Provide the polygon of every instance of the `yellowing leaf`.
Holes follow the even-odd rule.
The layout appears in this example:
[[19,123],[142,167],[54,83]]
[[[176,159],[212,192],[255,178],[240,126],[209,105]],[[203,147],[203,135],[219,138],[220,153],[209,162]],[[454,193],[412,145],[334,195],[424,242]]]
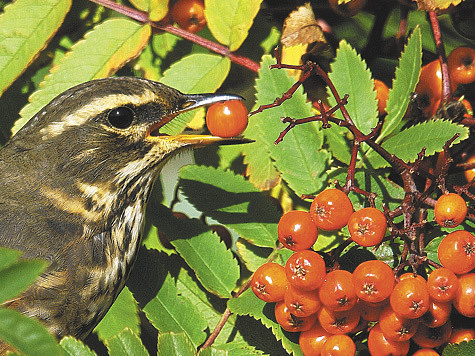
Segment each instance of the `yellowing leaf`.
[[281,42],[285,47],[294,46],[300,44],[308,44],[316,42],[326,42],[323,32],[316,20],[312,8],[308,2],[304,6],[300,6],[297,10],[293,11],[286,19],[283,26]]
[[418,8],[419,10],[428,11],[432,11],[446,9],[450,6],[453,5],[455,6],[459,4],[463,0],[414,0],[417,2]]
[[40,51],[44,48],[60,26],[71,5],[71,0],[21,0],[7,5],[4,9],[4,13],[0,15],[0,96],[11,84],[28,66],[36,57]]
[[151,33],[150,25],[142,25],[128,19],[120,18],[116,18],[103,22],[85,35],[84,39],[76,43],[71,49],[61,60],[58,65],[52,68],[51,72],[41,84],[41,88],[32,94],[29,99],[30,103],[23,108],[20,113],[21,117],[15,124],[13,128],[14,133],[20,129],[28,120],[50,101],[60,93],[73,86],[89,80],[110,76],[112,74],[130,60],[138,56],[147,43]]
[[212,0],[205,0],[205,15],[208,27],[216,39],[221,43],[228,46],[232,52],[237,50],[241,45],[247,36],[249,30],[252,25],[253,21],[259,10],[262,0],[236,0],[232,1]]

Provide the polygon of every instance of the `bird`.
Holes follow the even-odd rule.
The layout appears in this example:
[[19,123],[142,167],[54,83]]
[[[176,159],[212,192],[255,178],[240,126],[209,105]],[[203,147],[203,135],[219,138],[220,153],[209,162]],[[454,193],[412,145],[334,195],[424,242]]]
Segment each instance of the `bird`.
[[82,83],[67,90],[52,100],[27,122],[0,150],[0,246],[20,250],[23,258],[47,260],[48,267],[25,292],[3,304],[39,321],[58,339],[68,335],[84,340],[104,316],[124,286],[135,261],[141,242],[146,203],[154,182],[164,164],[172,157],[183,150],[212,145],[244,143],[245,139],[193,134],[166,135],[160,129],[179,114],[202,106],[229,100],[243,100],[240,96],[229,94],[185,94],[161,83],[137,77],[109,77]]

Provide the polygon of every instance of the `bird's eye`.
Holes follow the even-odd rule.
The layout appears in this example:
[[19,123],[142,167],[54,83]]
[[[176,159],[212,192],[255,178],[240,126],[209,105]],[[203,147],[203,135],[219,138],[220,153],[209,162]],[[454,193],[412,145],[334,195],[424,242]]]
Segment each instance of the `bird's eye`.
[[123,106],[119,107],[113,109],[109,111],[108,116],[108,120],[112,126],[121,129],[125,129],[129,127],[132,123],[134,118],[134,111],[128,107]]

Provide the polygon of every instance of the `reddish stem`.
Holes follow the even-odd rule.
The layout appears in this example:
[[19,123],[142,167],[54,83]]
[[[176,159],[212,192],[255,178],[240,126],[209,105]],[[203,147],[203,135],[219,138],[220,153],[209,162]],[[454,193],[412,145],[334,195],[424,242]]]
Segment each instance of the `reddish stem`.
[[441,104],[446,103],[452,101],[452,91],[448,71],[448,67],[446,54],[438,19],[435,11],[430,11],[428,13],[431,26],[438,55],[438,58],[441,66],[442,80],[442,93]]

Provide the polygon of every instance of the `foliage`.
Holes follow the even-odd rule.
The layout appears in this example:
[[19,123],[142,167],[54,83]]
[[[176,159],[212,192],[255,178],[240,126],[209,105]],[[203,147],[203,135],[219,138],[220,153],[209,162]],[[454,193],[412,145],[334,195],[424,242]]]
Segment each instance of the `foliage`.
[[[286,127],[282,118],[302,119],[316,115],[315,95],[330,107],[339,104],[327,86],[318,79],[297,89],[280,104],[252,115],[244,136],[255,142],[234,147],[208,148],[172,162],[178,168],[187,160],[195,163],[159,180],[148,205],[144,244],[128,283],[109,312],[95,330],[99,342],[89,338],[84,342],[65,336],[58,345],[38,323],[10,309],[0,307],[0,337],[25,354],[46,355],[102,355],[107,351],[112,355],[195,355],[225,355],[302,354],[296,336],[282,330],[275,320],[272,308],[246,289],[246,282],[259,265],[270,259],[282,264],[288,256],[277,247],[277,225],[283,209],[308,209],[309,203],[300,196],[317,194],[336,180],[344,184],[350,163],[353,137],[346,128],[333,124],[325,130],[320,122],[313,121],[293,127],[276,146],[275,141]],[[205,0],[207,27],[197,35],[185,33],[162,22],[145,22],[144,12],[154,21],[163,20],[170,5],[167,0],[133,0],[127,16],[87,1],[47,0],[18,0],[14,2],[0,2],[0,103],[3,113],[0,128],[2,145],[48,102],[67,88],[92,79],[114,75],[136,75],[159,81],[188,93],[224,91],[242,95],[249,110],[279,100],[296,83],[301,72],[269,67],[278,61],[272,51],[278,44],[282,22],[272,1],[242,0],[229,2]],[[391,83],[386,115],[376,142],[390,153],[408,162],[415,162],[423,147],[429,163],[455,134],[459,134],[452,147],[461,147],[473,138],[468,127],[447,118],[421,122],[405,116],[419,78],[421,65],[436,57],[434,44],[423,14],[414,7],[409,8],[409,27],[402,38],[396,38],[395,18],[401,15],[397,1],[387,1],[388,7],[384,9],[374,0],[360,13],[351,18],[342,18],[317,2],[312,3],[315,13],[333,28],[333,41],[322,45],[326,50],[313,49],[305,44],[297,49],[297,63],[302,54],[321,63],[340,95],[349,94],[346,109],[360,132],[368,135],[379,123],[373,77]],[[391,210],[399,205],[405,194],[401,182],[396,179],[388,161],[366,143],[358,152],[355,177],[358,186],[377,195],[375,203],[381,210],[384,202]],[[30,284],[45,268],[43,261],[22,259],[17,251],[0,249],[0,303],[13,298]],[[204,109],[181,115],[166,125],[165,132],[173,135],[190,128],[204,130]],[[444,45],[448,48],[475,46],[474,41],[457,34],[447,15],[442,15]],[[315,247],[328,253],[349,233],[322,232]],[[397,240],[370,251],[379,259],[391,263],[402,242]],[[434,228],[427,248],[428,256],[435,260],[440,237],[451,229]],[[231,232],[233,246],[229,249],[212,227],[219,223]],[[469,355],[473,343],[448,347],[444,354]],[[341,257],[350,264],[363,256],[353,243]],[[447,7],[450,1],[417,1],[420,7]],[[380,24],[382,13],[387,13],[389,20],[380,33],[374,33],[373,24]],[[367,206],[368,200],[351,192],[350,197],[356,207]],[[216,340],[200,350],[218,326]],[[183,220],[174,215],[174,211],[182,211],[192,218]],[[460,182],[461,174],[457,172],[450,179],[455,184]],[[474,222],[466,222],[463,227],[473,233]],[[359,355],[367,355],[367,348],[360,345]],[[473,85],[466,94],[473,101]],[[334,117],[344,119],[338,110]],[[123,4],[115,10],[127,9]]]

